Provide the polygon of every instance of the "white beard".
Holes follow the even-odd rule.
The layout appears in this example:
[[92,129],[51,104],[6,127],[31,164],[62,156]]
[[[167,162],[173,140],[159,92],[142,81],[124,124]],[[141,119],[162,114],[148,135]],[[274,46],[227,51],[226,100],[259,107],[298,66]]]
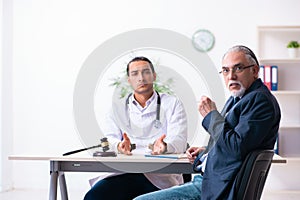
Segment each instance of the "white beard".
[[238,83],[240,85],[240,89],[237,91],[230,91],[231,96],[236,97],[242,97],[244,94],[246,90],[244,86],[242,85],[240,81],[233,81],[229,83],[229,84],[233,82],[236,83]]

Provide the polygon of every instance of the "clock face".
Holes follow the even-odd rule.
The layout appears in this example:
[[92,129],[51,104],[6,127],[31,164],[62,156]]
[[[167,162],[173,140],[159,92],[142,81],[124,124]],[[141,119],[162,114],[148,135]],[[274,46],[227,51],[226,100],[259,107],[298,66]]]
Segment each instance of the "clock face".
[[192,40],[192,42],[195,48],[200,51],[203,52],[205,52],[209,51],[213,48],[215,41],[214,35],[209,31],[205,29],[201,29],[194,33]]

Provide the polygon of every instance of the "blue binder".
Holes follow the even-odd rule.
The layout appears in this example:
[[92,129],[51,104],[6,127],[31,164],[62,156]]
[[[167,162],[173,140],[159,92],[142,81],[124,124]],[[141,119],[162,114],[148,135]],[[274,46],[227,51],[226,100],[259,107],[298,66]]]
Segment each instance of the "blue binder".
[[273,91],[277,91],[278,89],[278,66],[273,65],[272,67],[271,65],[271,90]]

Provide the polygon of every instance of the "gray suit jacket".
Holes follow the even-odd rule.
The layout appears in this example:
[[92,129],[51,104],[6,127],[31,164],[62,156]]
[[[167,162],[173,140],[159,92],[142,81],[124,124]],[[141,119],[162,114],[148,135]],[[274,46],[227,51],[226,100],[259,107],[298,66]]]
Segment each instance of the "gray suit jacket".
[[202,124],[209,134],[215,143],[209,152],[202,184],[202,200],[213,199],[235,199],[234,194],[234,181],[237,173],[241,166],[243,161],[248,153],[256,149],[273,149],[278,134],[279,124],[281,116],[279,106],[275,98],[259,78],[251,86],[245,93],[241,100],[236,104],[226,113],[226,110],[234,100],[230,96],[221,113],[214,111],[210,112],[204,119]]

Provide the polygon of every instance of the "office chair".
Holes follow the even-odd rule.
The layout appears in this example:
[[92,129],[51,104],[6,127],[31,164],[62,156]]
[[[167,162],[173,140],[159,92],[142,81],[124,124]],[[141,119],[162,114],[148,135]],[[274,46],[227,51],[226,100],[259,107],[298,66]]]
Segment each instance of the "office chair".
[[272,159],[274,154],[274,150],[256,150],[249,153],[244,161],[240,170],[237,175],[236,180],[235,195],[237,200],[259,200],[261,196],[265,183],[271,164]]

